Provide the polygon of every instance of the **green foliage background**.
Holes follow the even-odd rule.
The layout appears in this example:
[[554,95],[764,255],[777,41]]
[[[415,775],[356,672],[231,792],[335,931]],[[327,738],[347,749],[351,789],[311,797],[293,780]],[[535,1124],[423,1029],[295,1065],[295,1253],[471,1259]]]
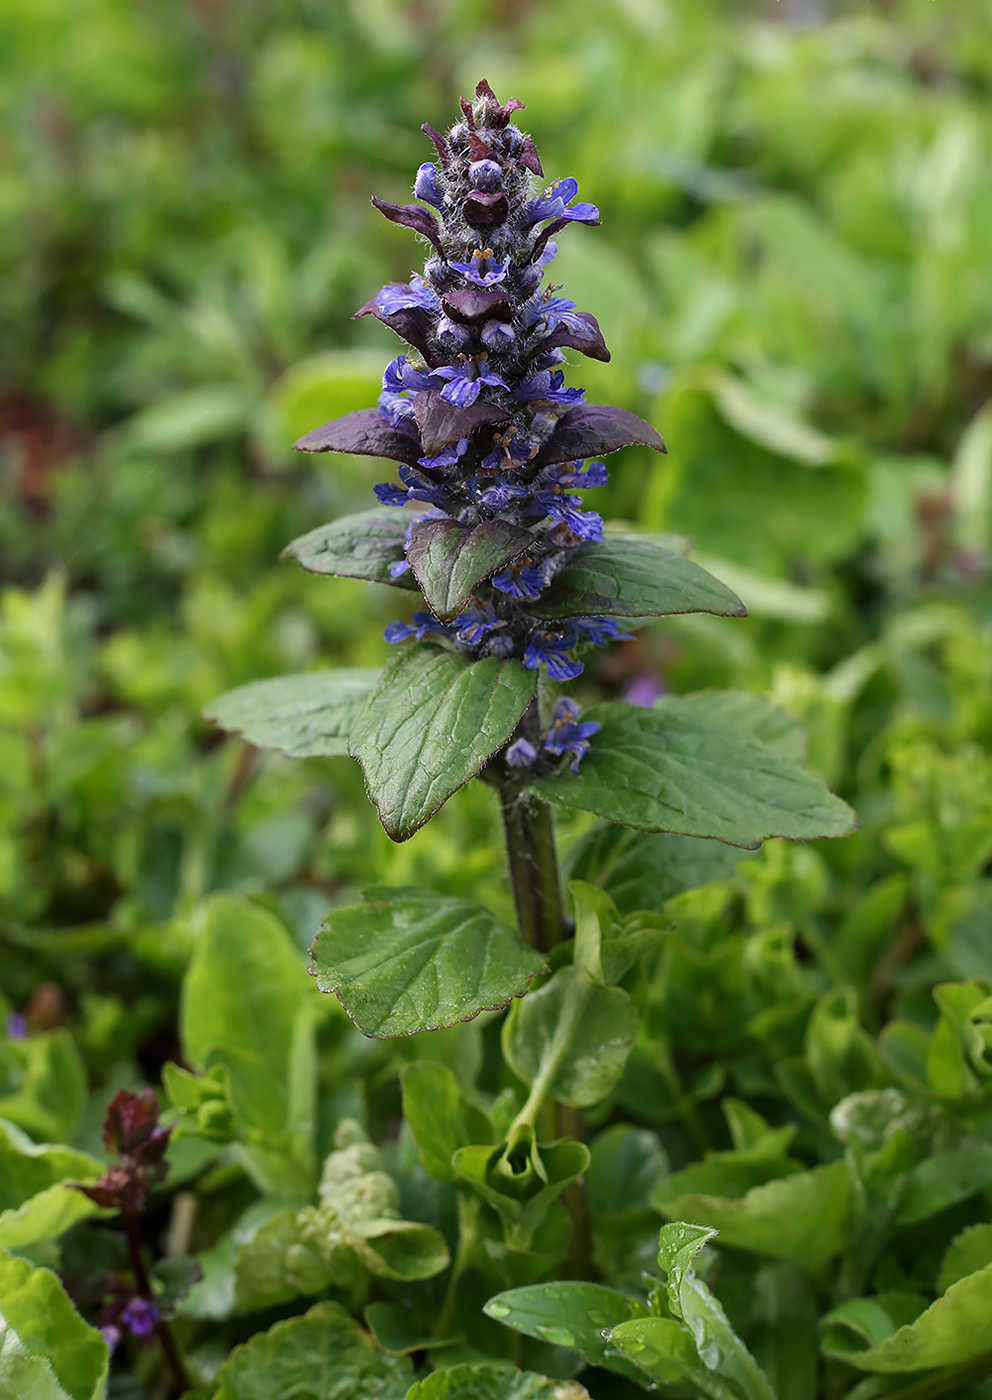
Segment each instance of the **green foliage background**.
[[[584,703],[615,697],[640,677],[678,692],[718,685],[765,692],[807,724],[811,765],[862,814],[860,834],[839,844],[768,845],[750,860],[660,840],[647,877],[576,815],[562,823],[574,873],[611,891],[622,913],[649,907],[672,924],[624,1079],[590,1121],[649,1129],[672,1174],[620,1222],[618,1202],[604,1204],[598,1256],[606,1278],[636,1275],[647,1240],[687,1197],[721,1198],[723,1253],[713,1287],[787,1400],[844,1394],[858,1380],[838,1343],[817,1361],[816,1317],[855,1295],[930,1301],[947,1287],[947,1247],[990,1219],[989,994],[992,989],[992,596],[992,272],[992,3],[639,0],[505,2],[317,0],[5,0],[0,23],[0,1011],[27,1011],[32,1037],[0,1048],[0,1115],[35,1141],[66,1145],[44,1186],[81,1170],[69,1151],[96,1153],[103,1106],[117,1087],[153,1083],[180,1048],[179,995],[211,892],[249,896],[278,917],[303,955],[326,908],[353,902],[366,883],[416,884],[477,899],[512,920],[492,799],[481,787],[460,793],[430,826],[399,848],[386,841],[348,760],[289,762],[217,737],[199,713],[220,692],[258,677],[328,665],[379,666],[397,595],[356,582],[313,580],[277,555],[291,537],[367,502],[377,470],[361,459],[293,458],[288,444],[317,423],[373,402],[392,337],[350,314],[385,280],[407,277],[419,252],[368,206],[372,193],[402,202],[427,147],[419,123],[444,124],[479,77],[522,99],[549,178],[573,173],[603,224],[563,235],[554,273],[602,325],[614,363],[581,367],[590,400],[628,405],[663,430],[668,459],[629,448],[612,461],[603,514],[691,537],[696,556],[744,597],[750,619],[672,618],[598,660],[578,687]],[[939,1162],[901,1225],[872,1198],[828,1240],[778,1251],[727,1205],[745,1192],[684,1177],[705,1153],[755,1145],[728,1100],[795,1130],[796,1163],[827,1172],[849,1146],[902,1123],[911,1171],[941,1151],[971,1154],[950,1195]],[[498,1026],[474,1026],[395,1045],[367,1041],[310,984],[307,1002],[318,1021],[317,1114],[278,1170],[312,1175],[342,1119],[358,1119],[377,1143],[395,1139],[401,1062],[421,1058],[471,1065],[494,1093]],[[208,1179],[190,1248],[210,1247],[273,1177],[258,1168]],[[205,1395],[229,1347],[274,1321],[274,1312],[190,1331]],[[20,1242],[10,1247],[72,1275],[75,1236]],[[837,1103],[877,1092],[867,1134],[838,1129]],[[971,1273],[992,1264],[987,1233],[970,1261]],[[791,1351],[772,1324],[787,1309]]]

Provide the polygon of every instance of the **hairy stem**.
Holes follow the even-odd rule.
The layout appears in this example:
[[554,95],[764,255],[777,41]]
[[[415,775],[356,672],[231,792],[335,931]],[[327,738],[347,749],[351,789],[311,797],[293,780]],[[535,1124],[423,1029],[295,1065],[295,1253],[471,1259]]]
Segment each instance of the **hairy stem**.
[[[123,1216],[130,1261],[139,1293],[148,1301],[154,1303],[155,1297],[145,1264],[137,1212],[124,1210]],[[180,1395],[190,1388],[190,1383],[168,1322],[161,1317],[154,1326],[164,1358],[171,1373],[176,1391]]]
[[551,810],[542,800],[508,786],[499,788],[510,874],[520,929],[526,941],[541,952],[548,952],[566,937],[566,922],[564,916]]

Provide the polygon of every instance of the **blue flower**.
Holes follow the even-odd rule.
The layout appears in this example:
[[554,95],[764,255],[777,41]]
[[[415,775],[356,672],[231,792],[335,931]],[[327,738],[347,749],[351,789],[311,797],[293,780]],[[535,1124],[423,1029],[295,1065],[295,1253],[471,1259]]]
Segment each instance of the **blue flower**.
[[481,333],[482,342],[491,350],[496,351],[503,351],[516,340],[516,333],[512,327],[502,320],[490,320],[484,324]]
[[483,640],[489,632],[504,627],[506,623],[497,616],[491,603],[459,614],[452,625],[458,642],[471,646]]
[[574,756],[569,768],[574,773],[578,773],[580,760],[590,750],[588,739],[602,727],[596,722],[577,723],[581,710],[575,701],[563,697],[556,704],[551,728],[543,744],[545,750],[557,756],[570,752]]
[[494,256],[492,249],[482,249],[476,248],[469,262],[450,261],[449,266],[461,273],[470,281],[481,288],[486,288],[504,281],[510,262],[499,262]]
[[505,469],[514,467],[532,459],[539,450],[539,445],[519,435],[515,427],[510,427],[503,435],[494,434],[495,447],[482,461],[482,467],[493,469]]
[[388,624],[383,633],[385,640],[390,643],[398,643],[413,638],[419,641],[429,634],[448,635],[450,630],[427,611],[414,612],[410,625],[397,621]]
[[412,399],[415,393],[433,387],[430,373],[419,369],[404,355],[400,355],[389,363],[384,372],[381,392],[378,401],[379,411],[387,420],[395,425],[402,419],[412,415]]
[[448,381],[441,392],[441,398],[458,407],[468,407],[477,400],[482,384],[506,388],[505,380],[488,368],[488,356],[484,353],[471,358],[459,357],[464,361],[460,367],[444,366],[432,372],[431,381],[439,379]]
[[434,483],[415,469],[406,465],[400,465],[397,470],[401,481],[408,489],[408,501],[421,501],[445,511],[452,505],[451,499],[445,488]]
[[443,196],[436,183],[436,165],[431,162],[425,162],[419,167],[414,186],[414,193],[415,197],[424,201],[439,209],[443,206]]
[[375,306],[385,314],[390,315],[401,310],[417,307],[423,307],[435,311],[440,310],[440,301],[434,289],[422,275],[418,274],[413,276],[409,284],[395,283],[386,284],[375,296]]
[[373,487],[375,496],[382,504],[399,507],[404,505],[409,498],[409,490],[393,483],[379,483]]
[[537,750],[526,738],[519,738],[506,751],[505,757],[508,764],[514,767],[527,767],[532,765],[538,757]]
[[581,332],[588,332],[588,323],[584,321],[577,311],[575,302],[563,297],[549,295],[539,304],[540,317],[549,333],[560,324],[565,324],[569,329]]
[[395,579],[410,571],[409,562],[405,559],[390,564],[389,571],[390,577]]
[[545,567],[536,565],[528,558],[518,564],[512,564],[506,569],[493,576],[491,582],[498,591],[517,598],[536,599],[547,586],[549,581]]
[[584,668],[581,662],[567,657],[565,653],[573,649],[579,640],[574,632],[559,632],[541,631],[533,634],[526,649],[523,661],[525,668],[536,669],[542,665],[546,666],[550,678],[557,680],[570,680],[581,674]]
[[576,536],[590,542],[600,542],[603,537],[603,518],[593,511],[583,511],[580,498],[562,493],[560,486],[535,493],[530,506],[530,514],[548,515],[563,522]]
[[159,1309],[151,1302],[139,1296],[135,1296],[129,1302],[121,1314],[121,1320],[135,1337],[143,1337],[149,1335],[154,1329],[161,1316]]
[[608,641],[617,640],[634,640],[634,634],[622,632],[617,622],[613,619],[605,617],[592,617],[583,619],[572,619],[572,624],[586,633],[589,639],[598,645],[605,645]]
[[504,481],[488,487],[479,494],[479,503],[488,509],[497,512],[503,511],[515,502],[527,497],[529,493],[526,488],[512,482]]
[[583,388],[564,387],[564,372],[560,370],[553,371],[545,369],[525,379],[514,392],[514,398],[520,402],[542,400],[569,405],[574,405],[584,398]]
[[430,457],[426,456],[418,459],[420,465],[431,468],[456,465],[458,461],[468,447],[469,438],[461,438],[444,449],[440,453]]
[[571,176],[551,183],[541,197],[531,200],[525,208],[522,221],[525,227],[546,219],[561,219],[585,222],[593,222],[599,220],[599,209],[591,203],[571,204],[578,192],[578,182]]

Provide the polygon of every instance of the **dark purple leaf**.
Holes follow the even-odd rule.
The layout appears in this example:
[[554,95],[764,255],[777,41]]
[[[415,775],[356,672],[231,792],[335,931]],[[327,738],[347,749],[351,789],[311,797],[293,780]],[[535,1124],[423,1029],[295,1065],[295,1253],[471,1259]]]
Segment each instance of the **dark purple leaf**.
[[448,621],[462,611],[471,594],[481,581],[495,572],[533,543],[534,537],[528,529],[497,519],[469,528],[452,520],[423,521],[412,528],[407,556],[428,605],[440,620]]
[[440,242],[438,226],[434,213],[417,205],[400,206],[372,197],[372,203],[389,220],[402,226],[409,227],[429,240],[440,258],[445,256]]
[[605,455],[629,445],[644,445],[663,453],[667,450],[661,437],[653,427],[628,410],[607,405],[583,404],[568,410],[559,421],[553,433],[535,461],[538,467]]
[[421,129],[428,136],[435,146],[442,167],[446,169],[450,163],[451,155],[449,144],[444,136],[426,122]]
[[459,104],[467,124],[470,131],[475,131],[475,121],[473,108],[471,103],[462,97],[459,97]]
[[524,137],[523,143],[516,157],[519,163],[542,179],[544,174],[535,144],[529,135]]
[[452,320],[467,325],[483,319],[495,318],[510,322],[513,317],[513,302],[508,293],[499,288],[486,289],[472,286],[454,290],[444,295],[442,302],[445,311]]
[[469,153],[471,161],[491,160],[497,162],[498,158],[492,150],[474,131],[469,137]]
[[503,424],[511,419],[511,413],[488,401],[478,400],[468,407],[460,408],[443,399],[439,391],[429,390],[417,395],[413,401],[414,411],[423,441],[423,456],[434,456],[450,443],[469,436],[479,426]]
[[430,334],[432,327],[431,317],[425,307],[409,307],[388,314],[377,307],[374,296],[353,315],[353,319],[371,315],[395,332],[398,336],[419,351],[431,369],[447,362],[430,343]]
[[508,213],[508,203],[504,193],[486,193],[475,191],[465,198],[462,205],[462,213],[467,223],[472,227],[478,229],[485,229],[497,227],[505,223]]
[[530,353],[530,358],[536,358],[554,348],[568,348],[577,350],[587,356],[603,362],[609,362],[611,357],[597,320],[591,313],[577,313],[588,328],[585,332],[569,327],[563,323],[556,328],[554,332],[536,345]]
[[310,452],[338,452],[381,457],[415,466],[419,457],[425,453],[416,439],[415,432],[393,427],[374,409],[364,409],[352,412],[319,427],[304,436],[294,444],[294,450]]

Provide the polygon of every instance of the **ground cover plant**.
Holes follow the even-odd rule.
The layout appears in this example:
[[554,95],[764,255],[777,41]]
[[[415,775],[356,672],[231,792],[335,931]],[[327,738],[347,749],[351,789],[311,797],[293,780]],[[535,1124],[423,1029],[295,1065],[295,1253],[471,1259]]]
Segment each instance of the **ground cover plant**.
[[[6,146],[2,196],[0,750],[0,1397],[511,1396],[988,1397],[992,1349],[992,1162],[988,1112],[990,757],[988,221],[988,12],[918,5],[526,4],[489,12],[346,3],[329,11],[87,6],[87,43],[58,45],[63,8],[10,3],[0,20]],[[462,89],[470,99],[454,130],[419,136]]]

